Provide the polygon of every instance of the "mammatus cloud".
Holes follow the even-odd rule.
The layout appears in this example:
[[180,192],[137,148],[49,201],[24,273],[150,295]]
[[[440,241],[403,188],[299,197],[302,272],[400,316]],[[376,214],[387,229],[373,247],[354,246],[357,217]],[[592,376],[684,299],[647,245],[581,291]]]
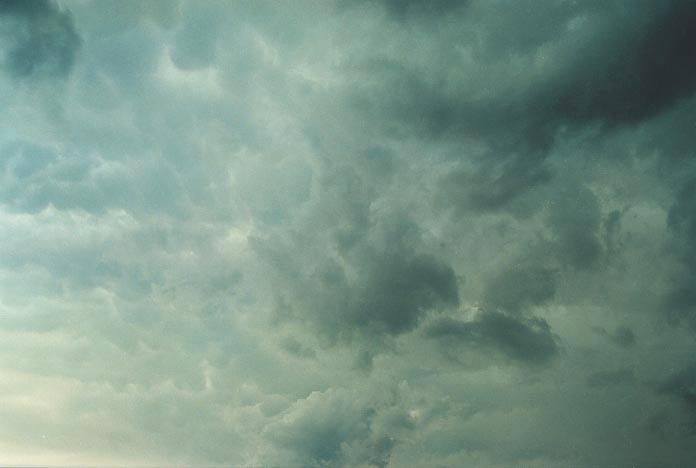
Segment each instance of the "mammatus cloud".
[[39,0],[27,2],[19,0],[7,0],[0,5],[0,17],[3,24],[3,42],[7,41],[3,63],[5,70],[15,78],[50,76],[63,77],[69,73],[74,64],[81,40],[69,12],[63,11],[55,4],[47,0]]
[[696,320],[696,131],[695,4],[687,0],[351,1],[255,2],[38,0],[0,2],[0,303],[0,465],[121,466],[278,465],[336,467],[464,466],[498,467],[591,466],[688,466],[694,458],[693,356]]
[[[279,246],[258,242],[255,249],[275,273],[278,291],[277,313],[280,319],[299,320],[304,322],[331,343],[359,341],[369,348],[382,348],[385,340],[414,330],[428,314],[457,307],[460,303],[456,274],[450,265],[431,255],[413,254],[408,247],[401,245],[403,232],[398,232],[398,239],[391,239],[392,232],[387,234],[391,245],[377,251],[373,245],[352,246],[351,249],[365,249],[355,255],[347,254],[340,259],[344,265],[327,259],[316,264],[302,257],[292,258],[278,252]],[[304,262],[311,266],[306,273],[302,271]]]
[[558,353],[557,345],[546,321],[540,318],[520,319],[498,312],[483,312],[471,321],[462,321],[451,319],[440,319],[425,330],[428,337],[439,339],[449,348],[453,346],[455,355],[457,345],[461,346],[497,350],[513,360],[534,363],[543,363]]

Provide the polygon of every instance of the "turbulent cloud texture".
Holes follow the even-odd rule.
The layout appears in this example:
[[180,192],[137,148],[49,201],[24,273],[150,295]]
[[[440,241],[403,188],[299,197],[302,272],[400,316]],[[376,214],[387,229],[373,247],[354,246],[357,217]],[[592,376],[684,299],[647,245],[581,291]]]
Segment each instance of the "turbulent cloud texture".
[[80,44],[80,38],[68,13],[61,11],[53,4],[48,1],[38,0],[26,2],[19,0],[8,0],[0,4],[0,15],[3,19],[3,41],[13,43],[6,52],[4,65],[9,73],[16,77],[28,77],[34,75],[63,76],[69,72],[74,63],[76,52]]
[[696,457],[696,130],[696,3],[686,0],[473,0],[187,1],[6,0],[0,3],[0,344],[0,464],[68,466],[298,466],[328,467],[475,466],[483,467],[616,466],[685,467]]

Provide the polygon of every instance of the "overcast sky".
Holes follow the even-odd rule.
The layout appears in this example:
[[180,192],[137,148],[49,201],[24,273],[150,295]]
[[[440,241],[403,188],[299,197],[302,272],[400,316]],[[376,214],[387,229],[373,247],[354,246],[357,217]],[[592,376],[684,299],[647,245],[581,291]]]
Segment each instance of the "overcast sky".
[[687,467],[696,459],[696,4],[687,0],[543,0],[89,1],[0,1],[0,464],[123,466],[492,467]]

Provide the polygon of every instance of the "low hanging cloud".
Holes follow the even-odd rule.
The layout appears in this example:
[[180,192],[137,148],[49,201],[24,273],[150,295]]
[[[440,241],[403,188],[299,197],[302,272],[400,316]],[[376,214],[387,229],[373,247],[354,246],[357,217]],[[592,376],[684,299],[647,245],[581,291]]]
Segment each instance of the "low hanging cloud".
[[9,0],[0,4],[0,20],[4,26],[2,34],[9,44],[5,46],[3,64],[5,71],[15,78],[21,78],[49,76],[64,77],[69,73],[73,66],[81,44],[81,40],[69,12],[62,10],[54,3],[48,0],[41,0],[25,2],[20,0]]
[[686,411],[687,420],[692,434],[696,429],[696,397],[695,393],[696,379],[696,366],[690,365],[674,373],[665,380],[658,388],[658,392],[669,396],[677,400],[683,407]]
[[540,364],[546,362],[558,353],[558,346],[547,322],[539,318],[524,319],[512,317],[501,312],[480,312],[473,320],[465,321],[448,318],[440,319],[431,324],[424,330],[427,337],[439,340],[444,346],[458,348],[488,350],[501,353],[512,360],[532,364]]
[[[456,307],[459,303],[457,280],[454,270],[446,263],[432,256],[426,255],[411,256],[401,249],[386,255],[360,259],[353,267],[357,268],[357,278],[349,279],[345,269],[334,263],[319,265],[315,271],[305,277],[297,277],[299,272],[289,265],[283,267],[275,262],[275,269],[282,272],[278,279],[280,287],[285,290],[280,297],[289,297],[291,303],[297,302],[298,306],[293,310],[284,310],[281,304],[279,312],[280,316],[298,314],[295,318],[308,321],[331,340],[350,341],[357,335],[363,338],[375,337],[375,344],[380,344],[380,336],[396,336],[413,330],[429,312]],[[257,248],[270,261],[283,261],[265,249],[260,243]]]
[[686,466],[694,457],[693,353],[696,325],[696,131],[695,3],[684,0],[531,0],[251,2],[41,0],[0,2],[0,354],[0,465],[128,466],[270,465],[390,467],[413,466]]
[[396,441],[388,434],[380,433],[377,427],[378,409],[372,406],[358,395],[348,393],[340,390],[330,389],[325,392],[313,392],[305,400],[297,402],[275,422],[265,428],[264,437],[272,441],[282,452],[275,454],[263,454],[260,459],[265,463],[276,464],[276,463],[306,466],[365,466],[388,467],[391,451]]

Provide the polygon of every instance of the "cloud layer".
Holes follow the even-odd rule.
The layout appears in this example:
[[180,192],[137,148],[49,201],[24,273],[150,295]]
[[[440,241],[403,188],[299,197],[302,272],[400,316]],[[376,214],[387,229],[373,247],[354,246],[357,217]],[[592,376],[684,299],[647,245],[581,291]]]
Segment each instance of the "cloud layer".
[[649,0],[392,1],[357,0],[268,2],[46,0],[0,2],[0,240],[0,464],[127,466],[199,465],[548,467],[553,466],[687,466],[694,457],[696,292],[696,36],[696,5],[688,0]]

